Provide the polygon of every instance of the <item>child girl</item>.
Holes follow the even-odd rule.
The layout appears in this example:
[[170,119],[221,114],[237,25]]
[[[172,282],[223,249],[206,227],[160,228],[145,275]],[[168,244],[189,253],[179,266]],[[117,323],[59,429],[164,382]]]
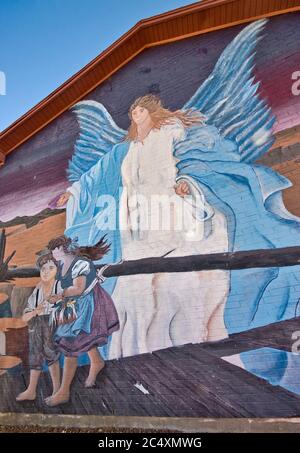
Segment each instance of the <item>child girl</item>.
[[59,352],[56,349],[53,341],[51,329],[49,323],[49,316],[54,306],[47,301],[51,295],[58,294],[61,290],[59,282],[56,280],[57,266],[50,252],[39,257],[36,264],[40,271],[41,280],[29,298],[22,319],[28,323],[29,339],[29,354],[30,380],[28,388],[17,396],[16,401],[33,400],[36,398],[36,391],[39,378],[45,361],[48,365],[53,385],[53,395],[58,391],[60,384]]
[[54,341],[58,350],[64,354],[65,358],[61,385],[57,392],[45,401],[50,407],[67,402],[70,396],[70,387],[77,368],[77,357],[87,351],[90,361],[90,371],[85,383],[86,388],[94,386],[98,374],[103,368],[105,364],[99,352],[98,347],[106,344],[109,336],[115,331],[119,329],[119,320],[112,299],[99,284],[95,267],[92,260],[98,260],[104,256],[110,248],[102,238],[94,247],[79,247],[77,243],[64,235],[50,241],[48,247],[52,252],[54,259],[60,262],[58,277],[63,291],[61,296],[52,296],[50,302],[55,303],[62,299],[64,304],[69,302],[69,307],[73,306],[72,311],[77,314],[71,322],[63,322],[62,311],[58,317],[61,321],[54,330]]

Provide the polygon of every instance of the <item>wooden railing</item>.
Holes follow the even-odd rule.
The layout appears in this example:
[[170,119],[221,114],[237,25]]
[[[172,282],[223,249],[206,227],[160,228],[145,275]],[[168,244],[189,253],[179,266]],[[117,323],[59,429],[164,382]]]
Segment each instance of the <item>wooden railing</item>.
[[[300,265],[300,246],[271,249],[262,249],[246,251],[185,256],[181,257],[153,257],[135,260],[126,261],[111,265],[103,271],[104,277],[116,277],[126,275],[172,272],[186,272],[218,269],[229,270],[255,268],[292,266]],[[6,242],[5,229],[0,234],[0,282],[12,280],[16,278],[39,277],[39,270],[34,267],[21,267],[13,268],[9,267],[9,263],[14,255],[15,251],[5,259],[5,250]],[[98,268],[104,267],[99,265]]]

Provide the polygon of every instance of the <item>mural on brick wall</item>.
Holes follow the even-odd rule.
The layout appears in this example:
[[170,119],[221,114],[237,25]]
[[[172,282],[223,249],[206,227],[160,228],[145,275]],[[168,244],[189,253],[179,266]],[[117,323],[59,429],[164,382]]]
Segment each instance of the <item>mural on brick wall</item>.
[[[199,255],[223,254],[253,251],[252,259],[265,256],[260,252],[299,245],[300,219],[286,209],[282,192],[293,184],[286,177],[257,161],[264,158],[275,143],[274,126],[276,118],[255,77],[255,55],[267,21],[261,20],[244,27],[220,54],[211,73],[184,105],[176,110],[165,107],[160,95],[146,92],[127,107],[130,123],[128,130],[119,127],[105,106],[96,100],[83,100],[71,108],[80,128],[66,172],[68,184],[58,184],[56,193],[48,194],[46,209],[25,224],[15,219],[8,227],[10,236],[34,226],[41,235],[49,228],[40,248],[36,248],[36,268],[11,267],[17,278],[32,282],[16,289],[8,281],[1,288],[0,350],[3,376],[7,389],[11,384],[9,377],[19,382],[13,389],[14,410],[24,410],[26,402],[34,401],[43,412],[65,404],[75,413],[175,415],[258,416],[285,414],[296,415],[300,391],[295,378],[299,366],[298,353],[276,345],[273,334],[258,329],[300,316],[300,266],[259,266],[244,258],[234,270],[219,264],[209,265],[211,256],[202,259],[203,269],[199,266]],[[223,394],[230,381],[241,387],[241,392],[255,390],[265,409],[230,406]],[[25,346],[13,355],[9,353],[9,331],[17,323]],[[204,394],[211,394],[212,386],[223,395],[206,405]],[[182,392],[187,396],[170,410],[169,391],[174,397]],[[40,375],[48,392],[37,392]],[[260,341],[260,335],[271,335],[269,343]],[[26,362],[30,371],[20,384]],[[3,233],[1,241],[4,250],[6,238]],[[60,216],[60,226],[53,226]],[[78,397],[84,409],[79,409]]]

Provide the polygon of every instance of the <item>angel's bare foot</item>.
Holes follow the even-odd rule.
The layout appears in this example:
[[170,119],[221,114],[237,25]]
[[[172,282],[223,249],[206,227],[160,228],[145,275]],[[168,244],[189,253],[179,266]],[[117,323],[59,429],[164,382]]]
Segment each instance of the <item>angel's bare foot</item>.
[[101,361],[91,365],[90,367],[89,374],[85,382],[85,387],[88,388],[95,386],[97,375],[103,370],[105,366],[105,362],[101,360]]
[[36,399],[36,392],[31,391],[31,390],[28,389],[18,395],[16,398],[16,401],[24,401],[28,400],[32,401]]
[[58,391],[57,393],[45,399],[46,404],[51,407],[52,407],[69,402],[70,394],[68,393]]

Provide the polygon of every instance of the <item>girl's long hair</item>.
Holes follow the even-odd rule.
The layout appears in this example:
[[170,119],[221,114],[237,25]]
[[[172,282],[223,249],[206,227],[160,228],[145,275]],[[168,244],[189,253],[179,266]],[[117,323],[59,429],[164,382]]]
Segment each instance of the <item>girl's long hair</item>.
[[93,246],[77,246],[76,242],[64,235],[58,237],[51,240],[48,245],[48,250],[52,251],[56,248],[62,246],[65,253],[68,254],[72,254],[76,256],[80,256],[95,261],[101,259],[109,250],[111,246],[106,243],[105,236],[102,237],[98,243]]
[[137,126],[132,117],[132,112],[137,106],[147,109],[153,122],[153,129],[160,129],[164,125],[171,124],[180,121],[185,128],[191,127],[197,124],[203,124],[205,118],[200,111],[197,111],[189,109],[184,111],[182,110],[171,111],[163,107],[162,103],[159,97],[153,94],[150,94],[137,98],[131,106],[129,110],[129,117],[131,121],[125,140],[130,141],[136,140],[138,136]]

